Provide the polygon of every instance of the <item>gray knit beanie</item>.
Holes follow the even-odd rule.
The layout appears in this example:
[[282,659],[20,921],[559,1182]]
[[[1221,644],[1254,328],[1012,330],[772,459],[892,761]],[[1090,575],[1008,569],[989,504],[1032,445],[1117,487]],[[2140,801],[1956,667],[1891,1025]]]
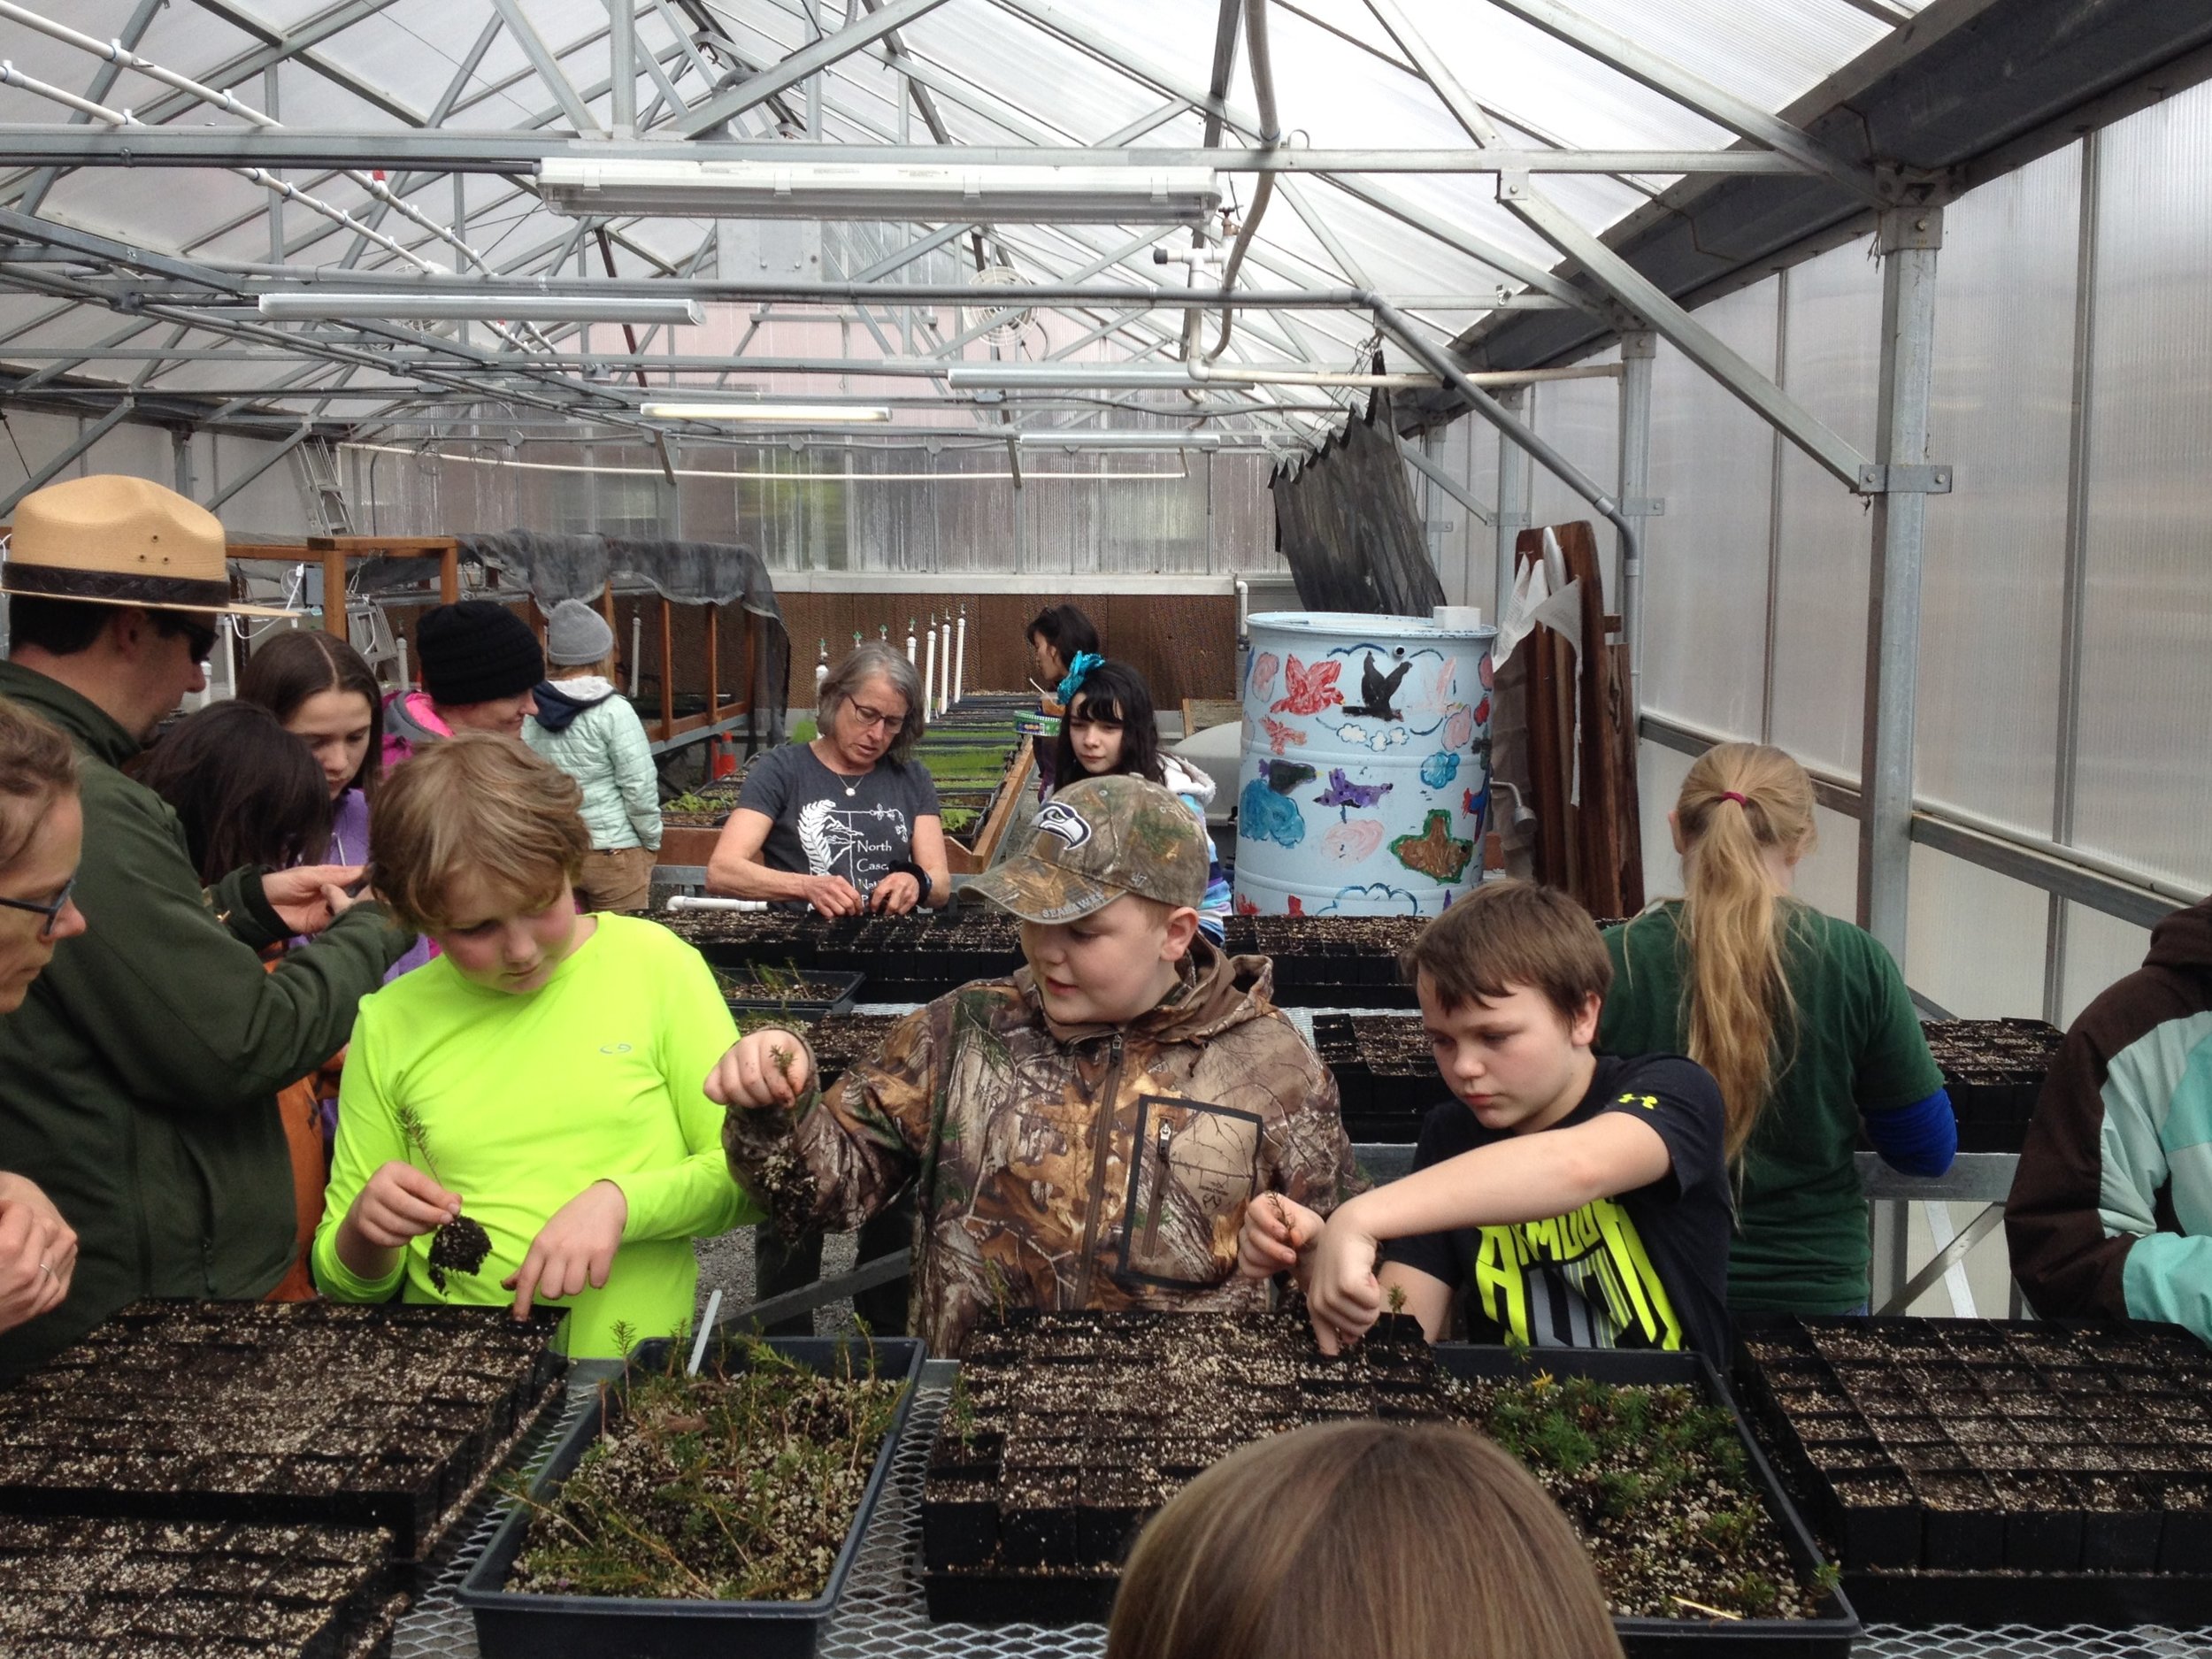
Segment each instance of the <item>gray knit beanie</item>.
[[599,663],[611,653],[615,642],[613,631],[600,613],[582,601],[572,598],[561,601],[551,612],[547,626],[545,653],[548,663],[555,666],[576,666]]

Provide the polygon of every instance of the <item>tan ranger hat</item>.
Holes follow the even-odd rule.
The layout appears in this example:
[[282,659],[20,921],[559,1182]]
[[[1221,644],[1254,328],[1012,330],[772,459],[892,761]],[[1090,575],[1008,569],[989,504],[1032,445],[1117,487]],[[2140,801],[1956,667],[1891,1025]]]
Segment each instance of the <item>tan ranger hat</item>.
[[236,603],[232,598],[224,530],[215,516],[185,497],[150,480],[124,475],[93,475],[49,486],[25,496],[17,508],[4,562],[0,562],[0,593],[77,602],[274,618],[298,612]]
[[1025,851],[973,879],[972,888],[1024,919],[1042,924],[1066,923],[1094,913],[1129,892],[1176,907],[1197,907],[1208,886],[1210,850],[1195,814],[1165,787],[1133,776],[1119,774],[1082,779],[1057,791],[1035,815],[1033,840]]

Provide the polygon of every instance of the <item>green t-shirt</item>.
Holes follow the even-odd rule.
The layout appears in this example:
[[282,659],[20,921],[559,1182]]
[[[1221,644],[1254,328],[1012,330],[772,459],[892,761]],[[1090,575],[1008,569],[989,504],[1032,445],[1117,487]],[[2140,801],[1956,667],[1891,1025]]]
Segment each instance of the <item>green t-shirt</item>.
[[[1728,1266],[1732,1310],[1824,1314],[1848,1311],[1869,1301],[1870,1248],[1866,1207],[1853,1158],[1858,1117],[1912,1106],[1943,1087],[1900,972],[1886,950],[1867,933],[1794,900],[1784,900],[1786,975],[1797,1009],[1796,1030],[1780,1034],[1780,1076],[1742,1154],[1738,1225]],[[1603,1008],[1596,1044],[1601,1052],[1617,1055],[1689,1051],[1688,960],[1678,933],[1680,902],[1668,902],[1603,934],[1616,975]]]
[[[730,1176],[721,1142],[722,1110],[705,1097],[703,1081],[734,1039],[733,1022],[710,971],[695,949],[650,921],[603,914],[594,933],[540,989],[519,996],[472,984],[442,956],[364,1000],[344,1068],[333,1171],[311,1261],[318,1285],[334,1299],[498,1304],[512,1301],[501,1286],[552,1213],[598,1179],[614,1180],[627,1200],[627,1223],[605,1287],[570,1298],[560,1342],[575,1357],[615,1357],[621,1349],[612,1327],[624,1322],[638,1341],[674,1333],[692,1319],[697,1269],[690,1241],[764,1215]],[[493,1250],[476,1275],[449,1273],[443,1292],[429,1279],[427,1235],[411,1241],[390,1278],[371,1282],[349,1273],[334,1251],[335,1231],[371,1175],[388,1160],[430,1170],[490,1235]],[[419,1115],[430,1159],[403,1137],[395,1113],[407,1106]]]

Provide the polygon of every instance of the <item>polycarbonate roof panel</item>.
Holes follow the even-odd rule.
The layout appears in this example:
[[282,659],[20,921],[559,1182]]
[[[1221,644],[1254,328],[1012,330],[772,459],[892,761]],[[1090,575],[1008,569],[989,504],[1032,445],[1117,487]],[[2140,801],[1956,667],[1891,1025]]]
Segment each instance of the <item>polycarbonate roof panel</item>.
[[[856,146],[931,136],[901,69],[912,72],[955,143],[1000,147],[1094,144],[1156,120],[1128,142],[1140,148],[1197,148],[1218,9],[1200,0],[947,0],[831,67],[818,81],[823,138]],[[156,12],[137,49],[167,68],[225,86],[257,109],[272,103],[265,75],[231,68],[282,42],[273,111],[286,125],[383,132],[416,126],[444,102],[450,129],[569,131],[562,101],[489,0],[199,0]],[[1523,285],[1491,259],[1548,270],[1558,261],[1547,244],[1497,204],[1491,174],[1286,176],[1259,226],[1241,282],[1263,288],[1338,287],[1356,277],[1388,295],[1460,301],[1417,313],[1440,341],[1479,320],[1474,302]],[[1491,4],[1417,6],[1401,0],[1428,44],[1512,143],[1530,146],[1701,150],[1737,142],[1724,127]],[[1363,0],[1271,0],[1267,12],[1277,104],[1286,142],[1318,148],[1463,149],[1468,138]],[[1571,0],[1581,15],[1765,111],[1784,109],[1883,36],[1889,26],[1861,7],[1915,12],[1916,0]],[[245,266],[269,260],[271,192],[225,169],[65,172],[37,204],[46,218],[163,252]],[[635,34],[687,104],[869,15],[855,0],[640,0]],[[603,271],[595,237],[505,176],[465,175],[465,242],[495,271],[564,278]],[[315,171],[289,177],[313,201],[282,208],[286,259],[297,265],[407,270],[407,264],[318,211],[315,203],[371,224],[442,269],[470,261],[342,173]],[[273,330],[234,308],[230,325],[212,317],[183,344],[237,343],[227,328],[298,341],[299,358],[155,366],[137,358],[19,359],[25,371],[58,366],[74,381],[137,380],[160,390],[273,386],[318,357],[329,328]],[[601,126],[611,121],[605,0],[523,0],[518,9]],[[88,347],[143,322],[132,347],[166,342],[177,322],[0,290],[0,346]],[[1373,328],[1364,311],[1241,316],[1230,358],[1349,366]],[[1026,280],[1057,281],[1133,240],[1142,227],[1003,226],[993,238]],[[688,270],[715,234],[711,220],[671,217],[608,223],[618,275]],[[1141,353],[1180,330],[1179,314],[1162,311],[1086,345],[1095,308],[1005,345],[1010,355],[1067,349],[1086,358]],[[1540,187],[1585,227],[1601,231],[1673,180],[1550,173]],[[0,53],[21,73],[81,94],[103,71],[98,58],[20,25],[0,25]],[[106,104],[194,127],[241,126],[240,119],[125,69],[103,95]],[[104,42],[127,33],[139,0],[31,0],[50,16]],[[451,175],[388,173],[418,216],[445,227],[455,212]],[[685,352],[734,351],[752,309],[731,304],[679,337]],[[1256,128],[1259,100],[1241,38],[1225,96],[1238,146]],[[1099,273],[1095,283],[1186,283],[1185,265],[1153,264],[1148,245]],[[809,108],[803,84],[740,118],[736,135],[762,138]],[[773,350],[769,339],[844,340],[856,356],[877,349],[865,326],[839,330],[766,324],[749,350]],[[58,125],[69,111],[25,89],[0,87],[0,121]],[[907,277],[973,268],[966,238]],[[1248,213],[1260,180],[1248,173],[1222,180],[1233,210]],[[658,80],[639,76],[639,115],[670,119]],[[898,242],[832,236],[857,266]],[[19,206],[30,173],[0,179],[0,203]],[[936,340],[958,333],[966,310],[938,307]],[[789,391],[833,383],[782,371],[772,378]],[[36,265],[0,272],[0,288],[37,280]],[[1188,234],[1170,228],[1154,240],[1179,252]],[[727,47],[691,40],[710,21]],[[1319,402],[1312,388],[1287,388],[1285,401]],[[494,19],[490,45],[460,77]],[[545,330],[572,350],[574,330]],[[357,365],[355,385],[385,378]]]

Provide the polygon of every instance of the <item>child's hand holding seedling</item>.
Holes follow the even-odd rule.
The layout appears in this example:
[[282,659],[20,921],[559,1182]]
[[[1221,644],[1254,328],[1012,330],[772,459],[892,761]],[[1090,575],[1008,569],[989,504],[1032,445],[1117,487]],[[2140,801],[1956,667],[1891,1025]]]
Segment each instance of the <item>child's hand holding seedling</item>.
[[461,1198],[441,1186],[433,1177],[404,1162],[391,1161],[380,1165],[357,1197],[347,1217],[346,1227],[378,1251],[395,1250],[453,1220],[460,1212]]
[[743,1037],[724,1055],[704,1083],[706,1095],[722,1105],[761,1109],[787,1108],[796,1102],[809,1088],[810,1077],[809,1052],[804,1042],[789,1032],[768,1027]]
[[1305,1284],[1309,1310],[1317,1341],[1325,1354],[1333,1355],[1366,1333],[1383,1310],[1384,1296],[1376,1274],[1380,1240],[1360,1225],[1360,1198],[1355,1198],[1340,1206],[1323,1226],[1307,1260]]
[[1266,1279],[1284,1271],[1301,1271],[1301,1257],[1324,1230],[1324,1218],[1310,1209],[1276,1193],[1263,1194],[1248,1205],[1240,1240],[1239,1271],[1246,1279]]

